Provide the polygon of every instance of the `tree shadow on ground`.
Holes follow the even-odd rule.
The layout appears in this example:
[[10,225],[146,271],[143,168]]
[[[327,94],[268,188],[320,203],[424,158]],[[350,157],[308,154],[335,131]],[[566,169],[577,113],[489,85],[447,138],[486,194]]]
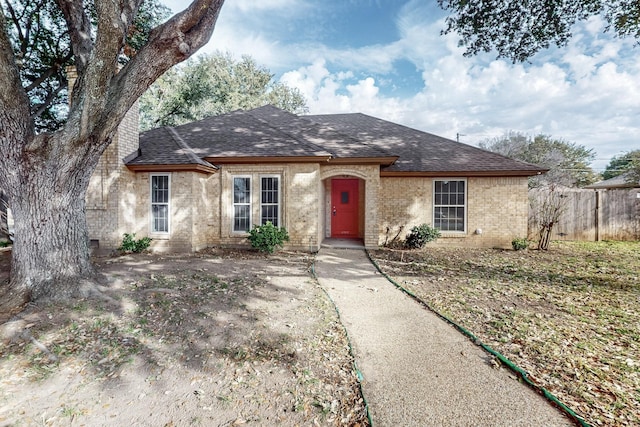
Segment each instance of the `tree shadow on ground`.
[[[87,403],[88,384],[92,384],[95,402],[109,402],[113,409],[104,409],[112,422],[144,418],[143,414],[125,416],[118,408],[150,395],[156,396],[150,407],[162,415],[178,404],[184,407],[179,414],[194,413],[203,420],[225,416],[274,422],[284,416],[293,417],[298,424],[314,414],[331,414],[333,397],[324,402],[316,392],[317,407],[297,389],[302,386],[327,387],[315,360],[309,360],[309,354],[322,350],[331,354],[339,325],[326,308],[317,307],[319,291],[312,283],[308,270],[311,258],[300,254],[284,255],[269,258],[251,253],[209,254],[184,257],[138,255],[99,260],[98,268],[106,277],[105,293],[112,301],[85,299],[29,307],[12,322],[16,331],[22,331],[5,340],[0,349],[0,370],[18,366],[35,387],[69,371],[66,387],[71,403],[87,412],[96,411],[96,404]],[[358,384],[349,378],[352,360],[332,356],[337,365],[326,369],[325,375],[344,375],[345,383],[334,385],[344,388],[346,383]],[[335,344],[342,352],[346,346],[337,339]],[[52,404],[43,396],[43,407]],[[323,358],[321,353],[311,357]]]

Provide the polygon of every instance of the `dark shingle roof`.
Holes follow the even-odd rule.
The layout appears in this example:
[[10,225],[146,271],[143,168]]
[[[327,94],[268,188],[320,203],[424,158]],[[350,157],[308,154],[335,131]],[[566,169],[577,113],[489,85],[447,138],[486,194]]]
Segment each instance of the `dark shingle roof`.
[[216,168],[210,163],[222,163],[228,159],[240,161],[244,158],[301,158],[322,161],[356,161],[367,159],[383,165],[382,173],[400,173],[466,173],[512,175],[533,175],[545,171],[540,167],[510,159],[484,150],[363,114],[345,114],[298,116],[272,106],[265,106],[253,110],[232,112],[179,126],[158,128],[140,134],[140,149],[129,157],[126,163],[131,166],[156,165],[196,165],[202,168]]
[[629,180],[630,173],[628,172],[622,174],[615,177],[592,184],[583,188],[590,189],[609,189],[632,188],[636,188],[640,187],[640,181],[635,184]]
[[365,158],[396,157],[395,155],[380,148],[366,143],[347,134],[338,131],[317,121],[309,120],[307,116],[298,116],[272,106],[266,106],[247,112],[265,123],[291,135],[298,139],[310,142],[329,152],[333,158]]
[[[128,165],[135,165],[139,166],[148,165],[186,165],[191,164],[201,166],[207,168],[216,169],[215,166],[197,156],[194,152],[175,131],[172,127],[163,127],[154,129],[144,133],[140,137],[140,149],[130,155],[125,162]],[[144,148],[143,147],[143,136],[144,134]]]
[[394,123],[359,113],[349,114],[320,115],[306,116],[311,120],[321,123],[399,156],[398,160],[392,165],[383,169],[384,172],[435,172],[439,173],[460,172],[509,172],[525,175],[533,175],[547,170],[535,165],[511,159],[498,154]]
[[228,157],[304,157],[311,156],[326,157],[331,156],[327,151],[305,139],[299,138],[280,129],[252,114],[254,110],[249,111],[237,111],[224,115],[211,117],[206,119],[176,127],[175,129],[192,148],[198,156],[219,158]]

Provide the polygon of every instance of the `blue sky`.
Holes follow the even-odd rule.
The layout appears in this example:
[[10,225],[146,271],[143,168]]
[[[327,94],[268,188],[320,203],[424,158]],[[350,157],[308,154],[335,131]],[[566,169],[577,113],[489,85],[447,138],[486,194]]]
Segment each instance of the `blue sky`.
[[[495,52],[465,59],[455,34],[442,36],[445,14],[433,0],[227,0],[222,10],[212,40],[201,52],[227,51],[236,56],[247,54],[274,73],[276,79],[299,89],[305,95],[311,114],[361,112],[453,139],[460,133],[460,142],[476,145],[481,141],[515,131],[531,135],[542,133],[586,146],[596,152],[595,170],[602,171],[612,156],[640,148],[640,48],[634,46],[634,39],[619,39],[601,32],[605,25],[598,16],[576,26],[568,47],[543,51],[526,64],[513,64],[507,60],[497,60]],[[185,7],[185,1],[164,0],[176,12]]]

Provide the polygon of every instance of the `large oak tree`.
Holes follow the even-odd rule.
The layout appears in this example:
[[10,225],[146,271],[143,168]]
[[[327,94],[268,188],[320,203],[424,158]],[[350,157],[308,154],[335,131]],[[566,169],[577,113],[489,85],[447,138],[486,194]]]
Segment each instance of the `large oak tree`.
[[72,52],[73,61],[78,73],[66,122],[53,131],[37,132],[35,114],[21,79],[20,59],[15,55],[5,18],[0,21],[0,186],[8,195],[16,223],[10,284],[0,289],[0,312],[5,316],[31,300],[50,298],[66,298],[92,290],[94,272],[89,259],[85,213],[85,195],[91,175],[101,155],[112,140],[122,118],[143,92],[166,70],[191,56],[210,39],[224,0],[194,0],[187,8],[151,30],[145,42],[124,65],[120,59],[125,52],[127,38],[144,0],[97,1],[91,3],[80,0],[42,0],[62,16]]

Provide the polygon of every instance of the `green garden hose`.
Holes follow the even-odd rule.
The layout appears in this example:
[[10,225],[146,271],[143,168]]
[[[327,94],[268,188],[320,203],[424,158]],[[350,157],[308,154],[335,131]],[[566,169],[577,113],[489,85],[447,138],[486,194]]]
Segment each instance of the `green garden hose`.
[[577,415],[574,411],[564,404],[555,396],[543,387],[532,381],[527,372],[516,365],[506,357],[492,348],[488,345],[481,342],[481,340],[472,333],[449,318],[440,313],[409,290],[400,285],[384,272],[371,256],[368,250],[365,249],[367,256],[372,264],[376,267],[377,271],[381,274],[391,283],[400,290],[408,295],[420,304],[457,329],[470,339],[474,343],[482,348],[495,357],[515,373],[519,375],[525,383],[541,394],[559,408],[577,424],[583,427],[592,427],[584,419]]

